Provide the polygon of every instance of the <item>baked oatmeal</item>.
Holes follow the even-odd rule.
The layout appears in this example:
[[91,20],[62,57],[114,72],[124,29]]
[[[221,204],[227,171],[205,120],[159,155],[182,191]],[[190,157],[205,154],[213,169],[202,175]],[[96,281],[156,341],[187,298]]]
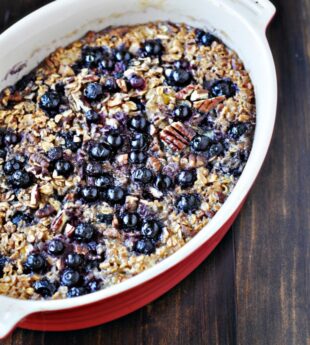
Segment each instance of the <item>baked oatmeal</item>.
[[23,299],[56,299],[83,295],[121,282],[153,266],[179,249],[204,227],[221,207],[237,182],[250,153],[255,125],[255,99],[253,86],[248,73],[239,57],[212,34],[186,25],[167,22],[156,22],[136,26],[110,27],[100,32],[90,32],[83,38],[64,48],[57,49],[32,72],[1,92],[0,101],[0,294]]

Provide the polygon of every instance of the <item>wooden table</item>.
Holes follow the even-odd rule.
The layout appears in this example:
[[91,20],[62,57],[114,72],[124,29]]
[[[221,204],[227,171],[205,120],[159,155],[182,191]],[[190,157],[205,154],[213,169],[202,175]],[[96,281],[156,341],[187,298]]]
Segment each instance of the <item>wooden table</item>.
[[[276,128],[270,151],[259,177],[239,217],[226,237],[210,257],[193,273],[174,289],[153,303],[132,314],[105,325],[86,330],[63,333],[48,333],[17,330],[5,341],[0,341],[0,345],[35,345],[39,344],[54,345],[144,344],[169,345],[231,344],[250,345],[310,345],[309,322],[309,266],[310,154],[309,150],[310,128],[310,0],[274,0],[279,12],[270,27],[268,34],[277,66],[279,86],[279,104]],[[0,0],[0,30],[4,29],[28,13],[45,4],[49,0]]]

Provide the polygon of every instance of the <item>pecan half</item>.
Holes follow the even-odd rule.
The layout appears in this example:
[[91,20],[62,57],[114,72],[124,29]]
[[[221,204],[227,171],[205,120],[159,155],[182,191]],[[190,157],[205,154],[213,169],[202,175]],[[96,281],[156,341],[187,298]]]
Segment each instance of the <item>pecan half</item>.
[[192,140],[196,133],[195,132],[191,127],[187,126],[180,122],[175,122],[170,125],[164,128],[160,133],[160,137],[162,141],[172,149],[180,151],[190,144],[191,139]]
[[200,111],[203,112],[207,113],[208,112],[215,108],[217,105],[225,100],[225,96],[219,96],[217,97],[216,97],[204,100],[194,102],[193,106]]

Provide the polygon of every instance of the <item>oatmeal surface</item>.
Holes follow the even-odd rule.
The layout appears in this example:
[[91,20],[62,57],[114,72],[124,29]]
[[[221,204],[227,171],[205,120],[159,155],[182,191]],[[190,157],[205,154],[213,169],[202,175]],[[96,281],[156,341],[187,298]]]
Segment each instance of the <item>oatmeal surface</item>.
[[65,48],[59,48],[40,64],[36,69],[13,86],[3,90],[0,95],[0,294],[25,299],[54,299],[79,296],[116,284],[141,272],[174,253],[206,225],[223,204],[239,178],[250,153],[255,125],[255,99],[253,86],[249,76],[238,56],[210,33],[182,24],[156,22],[126,27],[111,27],[97,33],[92,32]]

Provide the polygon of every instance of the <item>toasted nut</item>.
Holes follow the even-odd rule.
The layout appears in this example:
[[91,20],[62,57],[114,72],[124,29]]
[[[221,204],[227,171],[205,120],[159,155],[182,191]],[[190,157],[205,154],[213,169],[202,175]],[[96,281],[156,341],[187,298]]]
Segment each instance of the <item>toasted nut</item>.
[[190,142],[196,134],[194,130],[180,122],[175,122],[170,125],[164,128],[160,133],[160,137],[163,142],[168,145],[171,149],[175,149],[179,151],[182,151],[185,147],[189,145]]
[[215,108],[216,108],[217,105],[225,100],[225,96],[219,96],[217,97],[216,97],[204,100],[194,102],[193,106],[197,109],[202,112],[208,112]]
[[190,96],[193,92],[195,90],[200,87],[196,85],[189,85],[187,86],[175,94],[177,95],[175,95],[177,99],[184,100]]

